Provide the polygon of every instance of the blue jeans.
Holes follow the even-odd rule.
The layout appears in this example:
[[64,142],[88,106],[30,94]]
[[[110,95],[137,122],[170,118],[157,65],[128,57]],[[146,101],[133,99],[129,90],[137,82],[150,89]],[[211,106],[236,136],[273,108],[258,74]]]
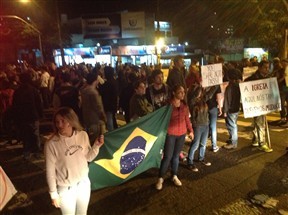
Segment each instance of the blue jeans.
[[238,131],[237,122],[238,116],[238,112],[236,113],[227,113],[227,117],[225,119],[226,126],[229,134],[229,142],[232,144],[237,146],[238,140]]
[[209,129],[208,125],[201,125],[199,126],[193,127],[194,133],[194,138],[191,144],[190,148],[188,152],[188,164],[193,164],[194,156],[197,149],[199,148],[199,161],[204,160],[206,148],[206,146],[208,135]]
[[87,177],[75,185],[67,187],[57,187],[60,199],[60,208],[63,215],[78,214],[87,214],[91,191],[89,178]]
[[112,112],[111,112],[105,112],[107,121],[107,128],[108,132],[114,130],[113,114]]
[[209,110],[209,126],[210,132],[209,130],[211,137],[211,141],[212,147],[213,149],[217,148],[217,123],[218,113],[218,109],[219,108],[215,107]]
[[184,134],[180,136],[176,136],[167,134],[165,142],[164,151],[164,156],[161,162],[160,170],[159,173],[159,177],[163,177],[167,171],[169,167],[169,166],[171,162],[171,169],[172,175],[177,175],[179,163],[179,156],[184,144],[186,134]]

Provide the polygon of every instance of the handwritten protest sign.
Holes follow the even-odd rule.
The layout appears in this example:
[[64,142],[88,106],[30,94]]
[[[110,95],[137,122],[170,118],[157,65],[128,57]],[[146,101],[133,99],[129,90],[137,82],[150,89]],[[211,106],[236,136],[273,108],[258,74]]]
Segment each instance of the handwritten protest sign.
[[278,84],[276,78],[269,78],[267,79],[263,79],[254,81],[244,82],[240,83],[240,88],[243,107],[244,115],[245,118],[253,117],[267,114],[268,113],[281,110],[281,102],[279,92]]
[[220,63],[218,64],[213,64],[209,65],[201,66],[202,84],[203,87],[215,86],[216,85],[222,84],[223,80],[222,69],[222,64]]
[[15,188],[10,180],[5,173],[1,166],[0,167],[0,212],[8,202],[14,195],[17,192]]

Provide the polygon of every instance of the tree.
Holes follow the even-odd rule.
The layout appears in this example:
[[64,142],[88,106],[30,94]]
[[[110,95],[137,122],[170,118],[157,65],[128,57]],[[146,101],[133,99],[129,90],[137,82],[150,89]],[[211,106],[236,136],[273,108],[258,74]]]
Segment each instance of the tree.
[[[258,34],[255,34],[257,40],[263,47],[267,47],[272,55],[273,56],[278,56],[283,58],[287,57],[285,52],[286,52],[287,47],[285,47],[285,36],[285,32],[288,27],[288,5],[286,0],[278,1],[269,1],[269,2],[262,0],[261,2],[259,1],[257,6],[259,13],[259,17],[257,21],[256,29]],[[286,40],[287,42],[287,37]]]

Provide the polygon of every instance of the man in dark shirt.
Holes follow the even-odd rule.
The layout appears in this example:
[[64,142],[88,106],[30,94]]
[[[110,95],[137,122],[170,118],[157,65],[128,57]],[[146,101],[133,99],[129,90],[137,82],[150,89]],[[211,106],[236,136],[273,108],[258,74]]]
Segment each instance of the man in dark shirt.
[[167,104],[169,97],[168,86],[164,83],[163,82],[164,77],[162,71],[158,69],[154,70],[153,69],[151,76],[153,83],[147,87],[146,91],[146,95],[148,102],[152,104],[153,108],[154,111],[158,109]]
[[33,153],[37,158],[40,156],[41,148],[39,129],[39,120],[43,115],[43,110],[41,98],[39,92],[36,88],[32,86],[32,76],[28,73],[22,73],[20,76],[20,85],[18,89],[16,89],[13,98],[12,110],[13,112],[15,121],[19,130],[19,134],[20,138],[23,142],[23,151],[24,159],[30,159]]

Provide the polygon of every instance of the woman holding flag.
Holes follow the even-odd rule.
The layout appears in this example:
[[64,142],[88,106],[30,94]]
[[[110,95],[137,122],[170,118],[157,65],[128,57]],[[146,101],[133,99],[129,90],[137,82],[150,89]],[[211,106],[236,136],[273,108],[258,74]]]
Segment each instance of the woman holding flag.
[[49,139],[45,145],[46,167],[46,174],[49,191],[52,201],[52,205],[61,209],[62,214],[86,214],[87,212],[91,192],[90,181],[88,177],[88,162],[91,162],[98,155],[99,149],[104,143],[104,136],[102,135],[97,139],[95,141],[91,148],[88,135],[83,129],[75,112],[70,108],[66,107],[62,107],[54,114],[53,121],[55,131],[54,135]]
[[178,179],[177,175],[179,163],[179,156],[182,149],[185,141],[185,137],[188,131],[191,139],[193,139],[194,135],[191,123],[189,117],[189,109],[184,100],[185,96],[185,91],[183,87],[177,84],[172,91],[172,97],[170,103],[172,106],[172,111],[170,121],[168,126],[166,139],[164,147],[164,156],[161,162],[158,181],[156,185],[156,190],[161,190],[163,186],[164,179],[164,175],[165,175],[168,169],[170,163],[171,163],[172,175],[172,179],[173,183],[177,186],[182,186],[182,182]]

